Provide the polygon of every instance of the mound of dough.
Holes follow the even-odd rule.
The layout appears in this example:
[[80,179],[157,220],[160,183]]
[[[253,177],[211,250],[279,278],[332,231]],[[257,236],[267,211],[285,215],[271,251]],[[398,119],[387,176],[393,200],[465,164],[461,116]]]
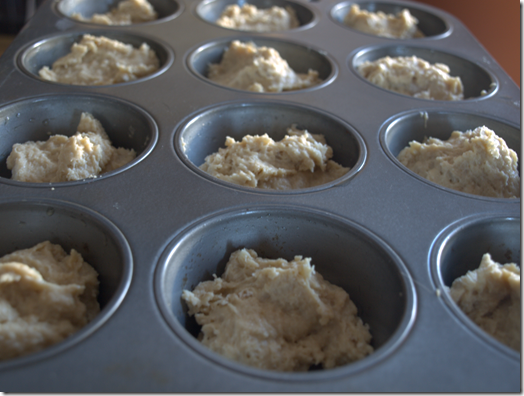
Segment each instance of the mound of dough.
[[464,275],[454,281],[450,289],[450,295],[464,313],[483,330],[504,344],[520,352],[521,336],[520,268],[514,263],[502,265],[492,260],[490,254],[484,254],[479,268]]
[[483,126],[466,132],[454,131],[446,142],[436,138],[426,138],[423,143],[413,141],[396,156],[402,164],[416,173],[430,181],[454,190],[477,195],[499,198],[520,198],[520,178],[518,170],[518,158],[516,152],[510,149],[504,140],[487,127]]
[[362,76],[373,84],[385,89],[405,95],[412,96],[416,98],[438,100],[448,100],[455,101],[464,99],[463,89],[463,85],[460,77],[453,77],[449,75],[450,70],[447,65],[440,63],[432,64],[415,56],[407,57],[391,57],[387,56],[374,61],[366,61],[359,65],[357,69]]
[[258,9],[255,5],[245,4],[241,7],[235,4],[227,6],[215,24],[230,29],[236,29],[246,31],[269,32],[288,30],[298,27],[299,23],[293,8],[289,6],[285,8],[274,6],[268,9]]
[[103,36],[97,37],[87,34],[82,37],[81,41],[72,45],[70,53],[55,61],[50,69],[47,65],[38,71],[42,79],[52,82],[75,85],[87,85],[92,86],[116,84],[135,80],[150,75],[159,69],[159,59],[145,42],[137,49],[130,45]]
[[310,69],[307,74],[295,73],[275,49],[263,46],[258,48],[253,42],[243,43],[235,39],[225,51],[220,64],[210,64],[208,72],[208,78],[216,83],[233,88],[257,92],[278,92],[302,89],[317,85],[322,81],[318,76],[318,72]]
[[395,15],[391,14],[387,14],[381,11],[376,12],[370,12],[366,10],[361,10],[357,4],[353,4],[344,18],[344,23],[352,28],[366,33],[384,37],[406,39],[424,37],[424,34],[417,28],[418,20],[410,13],[408,9],[404,9]]
[[280,141],[276,142],[266,134],[259,136],[245,135],[240,143],[230,137],[226,137],[225,148],[220,148],[218,152],[207,156],[200,168],[214,177],[233,183],[244,186],[266,189],[287,190],[313,187],[330,182],[342,176],[348,172],[349,168],[343,167],[330,159],[333,155],[333,150],[326,143],[323,135],[311,134],[306,130],[300,131],[294,125],[287,129],[287,135]]
[[98,273],[84,261],[81,255],[72,248],[70,256],[58,245],[45,241],[31,248],[17,251],[0,258],[0,360],[10,359],[38,351],[61,341],[78,331],[88,323],[99,313],[100,309],[97,299],[99,286]]
[[100,122],[88,113],[82,113],[80,122],[77,128],[77,133],[70,137],[62,135],[53,135],[46,141],[28,142],[21,144],[15,144],[7,160],[7,167],[12,173],[12,180],[41,183],[62,182],[92,178],[120,167],[131,161],[137,156],[133,149],[115,148],[111,142]]
[[343,365],[363,358],[374,351],[370,344],[371,336],[367,327],[357,315],[357,308],[343,289],[328,282],[314,270],[310,259],[297,256],[289,262],[282,258],[274,260],[261,258],[253,250],[243,249],[232,253],[223,277],[200,283],[192,292],[184,290],[182,296],[189,308],[189,315],[195,315],[197,323],[202,326],[199,338],[203,345],[220,354],[241,363],[263,369],[283,371],[307,371],[311,366],[321,365],[325,369]]
[[79,21],[105,25],[128,25],[156,20],[158,16],[153,7],[147,0],[125,0],[118,3],[118,6],[112,9],[106,14],[94,14],[89,18],[84,18],[80,13],[73,13],[70,17]]

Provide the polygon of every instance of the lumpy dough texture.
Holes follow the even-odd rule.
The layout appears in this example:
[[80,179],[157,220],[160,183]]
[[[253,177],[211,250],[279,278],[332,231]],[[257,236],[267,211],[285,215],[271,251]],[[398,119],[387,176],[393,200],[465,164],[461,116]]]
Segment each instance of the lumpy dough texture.
[[243,186],[254,187],[265,189],[286,190],[314,187],[335,180],[345,174],[350,170],[329,159],[333,156],[333,149],[325,143],[324,135],[311,134],[306,130],[298,130],[294,125],[287,129],[287,135],[280,141],[276,142],[266,134],[252,136],[247,134],[239,143],[230,137],[226,137],[225,148],[220,148],[218,152],[207,156],[200,168],[211,175],[220,179]]
[[42,79],[52,82],[75,85],[86,85],[91,86],[116,84],[135,80],[150,75],[159,69],[159,60],[153,50],[144,42],[139,48],[102,36],[97,37],[87,34],[82,37],[81,41],[72,45],[70,53],[53,62],[51,70],[47,65],[40,69],[39,74]]
[[222,277],[200,283],[192,292],[184,290],[182,296],[189,308],[189,315],[195,315],[197,323],[202,326],[199,338],[203,345],[220,354],[241,363],[263,369],[282,371],[307,371],[311,366],[320,365],[326,369],[346,364],[363,358],[374,351],[370,344],[371,336],[367,327],[357,315],[357,308],[343,289],[328,282],[311,266],[311,259],[297,256],[289,262],[282,258],[274,260],[261,258],[251,249],[241,249],[232,254]]
[[376,12],[370,12],[366,10],[361,10],[357,4],[353,4],[344,19],[344,23],[350,27],[363,32],[383,37],[405,39],[425,37],[424,35],[417,27],[418,21],[406,8],[394,15],[392,14],[387,14],[381,11]]
[[449,100],[454,101],[464,99],[463,89],[463,85],[460,77],[453,77],[449,75],[450,70],[447,65],[440,63],[432,64],[415,56],[407,57],[391,57],[387,56],[374,61],[366,61],[357,67],[358,71],[362,76],[373,84],[385,89],[405,95],[412,96],[416,98],[438,100]]
[[274,6],[268,9],[258,9],[255,5],[245,4],[241,7],[235,4],[227,6],[216,22],[219,26],[227,28],[248,31],[266,32],[287,30],[295,28],[299,26],[299,22],[294,11],[290,6],[285,8]]
[[15,144],[7,160],[7,167],[12,173],[12,180],[41,183],[46,182],[62,182],[92,178],[123,166],[135,158],[136,154],[133,149],[117,148],[113,147],[111,142],[100,122],[88,113],[82,113],[76,133],[70,137],[62,135],[53,135],[46,141],[27,142],[22,144]]
[[413,141],[398,154],[398,160],[405,166],[426,179],[445,187],[462,192],[489,197],[502,198],[520,198],[520,178],[518,170],[518,158],[516,153],[507,146],[506,142],[487,127],[483,126],[466,132],[454,131],[446,142],[436,138],[427,138],[421,143]]
[[217,64],[210,64],[208,72],[208,78],[216,83],[233,88],[257,92],[280,92],[307,88],[318,84],[322,81],[318,76],[318,72],[310,69],[307,74],[296,73],[280,55],[275,49],[263,46],[258,48],[253,42],[243,43],[235,39],[224,53],[221,62]]
[[17,251],[0,258],[0,360],[10,359],[32,353],[60,342],[86,325],[99,313],[100,309],[97,299],[99,284],[97,272],[85,262],[80,254],[72,248],[69,256],[59,245],[45,241],[31,248]]
[[152,21],[157,19],[158,16],[153,7],[147,0],[125,0],[118,3],[118,6],[112,9],[108,13],[102,14],[94,14],[89,18],[84,18],[80,13],[74,13],[70,16],[74,19],[84,22],[107,25],[127,25]]
[[521,335],[520,268],[514,263],[502,265],[492,260],[490,254],[484,254],[479,268],[466,274],[454,281],[450,289],[450,295],[464,313],[481,328],[499,341],[520,352]]

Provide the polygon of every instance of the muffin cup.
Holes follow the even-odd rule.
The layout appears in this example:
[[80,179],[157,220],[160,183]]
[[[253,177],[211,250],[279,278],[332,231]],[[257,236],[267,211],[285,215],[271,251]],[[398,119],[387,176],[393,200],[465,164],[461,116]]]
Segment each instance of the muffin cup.
[[[336,117],[314,108],[283,102],[258,101],[248,102],[230,102],[204,109],[199,113],[186,118],[176,132],[174,142],[175,150],[184,163],[196,173],[206,178],[224,185],[252,192],[273,193],[292,193],[309,192],[324,189],[343,182],[355,176],[362,167],[366,159],[367,151],[363,140],[355,129]],[[199,168],[205,161],[206,156],[218,152],[218,148],[223,148],[227,135],[240,142],[245,135],[262,135],[266,133],[275,141],[281,140],[286,135],[287,129],[293,124],[297,124],[298,129],[306,129],[312,134],[323,134],[328,145],[332,147],[334,153],[332,160],[350,169],[344,176],[332,182],[306,189],[280,191],[246,187],[223,181],[210,175]]]
[[[317,379],[328,378],[334,375],[349,375],[378,362],[391,352],[404,340],[414,320],[416,308],[416,297],[413,282],[400,258],[382,240],[366,229],[356,224],[325,212],[279,205],[253,208],[248,207],[220,213],[197,221],[180,232],[169,244],[162,255],[155,273],[155,295],[164,318],[175,333],[194,350],[218,364],[247,374],[280,379]],[[306,373],[281,373],[251,368],[226,359],[202,346],[195,337],[200,330],[194,319],[187,316],[187,308],[181,297],[182,290],[193,290],[198,283],[212,279],[212,274],[221,275],[231,253],[242,248],[253,249],[263,258],[292,260],[295,255],[312,258],[311,264],[328,281],[344,289],[358,308],[358,316],[369,325],[375,352],[362,360],[330,370],[311,371]]]
[[[158,129],[152,117],[138,107],[128,102],[122,100],[100,95],[68,94],[64,95],[52,95],[32,98],[19,101],[0,108],[0,119],[6,119],[4,123],[0,124],[0,182],[22,186],[40,187],[73,185],[88,182],[118,174],[142,161],[153,149],[158,139]],[[45,141],[52,135],[60,134],[70,136],[76,133],[80,117],[82,112],[89,112],[100,121],[115,148],[122,147],[136,150],[137,157],[129,163],[119,168],[96,177],[82,180],[54,183],[31,183],[11,180],[11,172],[7,167],[6,160],[12,150],[12,146],[16,143],[24,143],[28,141]]]
[[[387,56],[392,57],[408,57],[415,56],[432,64],[438,63],[442,63],[450,67],[450,76],[455,77],[460,77],[463,85],[464,93],[464,100],[454,102],[454,103],[471,100],[484,99],[492,96],[497,90],[498,86],[498,82],[495,76],[476,63],[456,55],[449,53],[425,47],[407,46],[402,45],[396,46],[382,46],[369,47],[357,50],[350,56],[348,64],[350,69],[360,78],[377,89],[397,95],[410,98],[411,96],[384,89],[373,84],[364,78],[358,71],[358,66],[367,61],[372,62]],[[425,99],[412,97],[416,100],[438,102],[448,102],[446,101]]]
[[454,280],[479,267],[483,254],[489,253],[494,261],[501,264],[516,263],[520,268],[521,245],[520,218],[494,214],[485,214],[464,219],[452,224],[440,233],[433,245],[431,251],[431,272],[435,285],[441,292],[442,300],[456,319],[484,343],[513,359],[521,359],[518,351],[513,350],[485,332],[470,319],[466,315],[453,300],[448,291]]
[[278,94],[278,95],[309,91],[318,89],[332,82],[338,73],[338,69],[335,62],[324,51],[307,46],[301,44],[274,38],[270,38],[251,36],[240,36],[238,37],[230,37],[206,43],[191,51],[186,61],[189,69],[198,77],[205,81],[220,87],[237,91],[244,92],[257,93],[244,90],[237,89],[218,84],[208,79],[208,70],[210,64],[217,64],[221,62],[224,51],[228,48],[233,40],[238,40],[242,42],[254,42],[255,45],[273,48],[278,51],[280,55],[296,73],[302,73],[307,74],[310,69],[318,71],[318,77],[323,81],[319,84],[311,87],[298,90],[293,90],[281,92],[266,92],[257,94]]
[[[45,83],[56,84],[67,86],[71,86],[76,88],[117,86],[131,84],[151,79],[159,75],[169,68],[174,60],[174,55],[172,51],[168,46],[157,39],[153,39],[143,35],[125,32],[119,32],[115,30],[92,30],[81,32],[55,34],[33,42],[25,46],[19,53],[17,57],[17,65],[23,72],[36,79]],[[60,58],[70,53],[73,44],[79,42],[86,33],[97,37],[102,36],[131,45],[135,48],[139,48],[141,44],[146,43],[156,54],[159,60],[159,69],[151,74],[132,81],[106,85],[77,85],[58,83],[42,79],[39,75],[39,70],[45,66],[51,68],[53,63]]]
[[509,148],[515,151],[519,159],[521,158],[521,137],[519,128],[494,118],[465,112],[453,111],[435,108],[430,110],[414,110],[396,115],[387,120],[381,128],[379,137],[382,148],[393,162],[414,177],[424,182],[453,193],[481,199],[494,200],[517,200],[519,199],[497,198],[487,197],[469,194],[443,187],[426,179],[405,167],[397,158],[402,149],[409,146],[409,142],[414,141],[422,142],[427,136],[445,140],[449,139],[453,131],[465,132],[481,126],[485,126],[493,131],[506,142]]
[[44,199],[16,200],[2,200],[0,202],[0,258],[17,250],[31,248],[37,244],[48,240],[54,244],[58,244],[69,254],[72,248],[80,253],[85,261],[99,273],[99,294],[98,299],[101,311],[89,324],[63,341],[33,354],[0,362],[0,368],[9,368],[19,364],[26,364],[38,360],[48,358],[80,342],[101,327],[119,307],[130,285],[133,268],[132,254],[126,238],[114,224],[100,214],[85,207],[64,201]]
[[[291,30],[296,30],[310,27],[315,23],[317,18],[312,10],[308,7],[302,4],[293,1],[283,0],[249,0],[246,3],[255,6],[259,9],[267,9],[275,6],[283,8],[290,7],[294,10],[299,21],[299,27]],[[196,13],[200,18],[209,23],[218,26],[220,26],[215,23],[227,6],[234,4],[241,6],[245,3],[235,0],[204,0],[197,5]],[[240,30],[238,29],[224,28],[226,29],[235,30]],[[253,34],[257,32],[249,32]]]

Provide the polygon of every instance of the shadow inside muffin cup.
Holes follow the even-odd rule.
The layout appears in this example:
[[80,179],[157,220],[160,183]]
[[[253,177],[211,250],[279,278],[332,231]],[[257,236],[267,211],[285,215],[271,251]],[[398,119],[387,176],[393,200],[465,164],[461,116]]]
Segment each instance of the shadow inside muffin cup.
[[365,161],[367,153],[364,142],[356,130],[338,118],[316,109],[301,105],[279,102],[272,102],[254,101],[249,103],[241,102],[235,102],[223,104],[209,108],[187,119],[176,132],[174,143],[176,152],[187,166],[199,174],[209,179],[232,187],[245,189],[258,192],[278,192],[275,190],[268,190],[246,187],[223,181],[210,175],[199,168],[205,161],[206,156],[218,152],[219,148],[225,147],[226,136],[229,136],[240,142],[245,135],[262,135],[266,133],[275,141],[283,139],[287,133],[287,128],[294,124],[300,129],[305,129],[312,134],[323,134],[327,143],[333,150],[332,160],[351,169],[345,175],[335,181],[308,189],[281,191],[280,192],[300,192],[326,188],[349,179],[356,175],[362,167]]
[[280,7],[282,8],[291,7],[295,12],[300,25],[299,28],[305,27],[313,22],[315,18],[314,13],[307,7],[296,2],[285,0],[213,0],[206,0],[208,1],[203,1],[197,6],[196,11],[197,15],[208,23],[216,25],[216,22],[228,5],[237,4],[240,8],[245,4],[253,5],[259,9],[268,9],[274,6]]
[[198,221],[181,232],[168,246],[162,255],[155,273],[155,294],[163,315],[175,333],[198,352],[220,364],[255,375],[274,375],[285,380],[285,373],[256,370],[225,359],[205,348],[195,339],[201,328],[187,314],[187,307],[181,296],[183,290],[193,290],[200,282],[213,279],[213,274],[221,276],[232,252],[242,248],[254,249],[260,257],[272,259],[283,258],[291,261],[295,255],[312,258],[311,264],[329,282],[343,288],[355,304],[364,323],[369,324],[374,352],[363,359],[343,367],[340,373],[338,368],[305,373],[317,379],[332,372],[347,374],[375,362],[391,352],[406,336],[414,319],[416,307],[416,298],[412,281],[399,257],[382,241],[368,230],[358,225],[326,213],[294,207],[272,206],[253,209],[247,208],[223,213]]
[[436,240],[431,250],[431,271],[436,287],[443,291],[442,297],[452,312],[465,326],[488,344],[505,353],[516,358],[520,356],[518,352],[503,344],[485,332],[466,316],[452,299],[447,290],[452,284],[454,280],[479,267],[484,254],[489,253],[494,261],[501,264],[514,263],[521,267],[521,243],[520,218],[510,217],[493,214],[489,214],[465,219],[453,224],[443,231]]
[[59,352],[85,338],[101,326],[119,306],[129,287],[132,275],[133,263],[131,250],[124,236],[116,226],[100,214],[82,206],[63,201],[43,199],[5,201],[0,199],[0,257],[18,250],[30,248],[45,241],[60,245],[69,255],[72,248],[80,253],[85,261],[98,272],[99,288],[98,300],[101,311],[88,325],[60,343],[38,352],[18,358],[0,362],[0,365],[9,367],[13,364],[25,362],[46,357],[50,354]]
[[[55,84],[63,84],[42,79],[39,75],[39,71],[46,65],[51,69],[54,62],[60,58],[69,54],[74,43],[79,43],[85,34],[89,34],[97,37],[102,36],[112,40],[116,40],[134,47],[138,48],[145,42],[155,52],[159,60],[159,69],[152,74],[130,81],[110,85],[130,84],[150,79],[162,73],[170,66],[174,59],[174,55],[168,47],[154,39],[132,33],[100,30],[101,31],[89,31],[55,35],[44,38],[30,44],[21,51],[17,58],[17,66],[28,75],[44,82]],[[81,87],[90,87],[88,84]],[[94,87],[99,87],[103,85],[98,85]]]
[[[477,64],[459,56],[425,47],[405,46],[377,46],[358,50],[354,55],[350,57],[349,64],[349,68],[355,72],[361,78],[378,89],[385,90],[368,81],[359,73],[358,67],[366,61],[372,62],[384,57],[388,56],[392,58],[397,57],[408,57],[415,56],[432,64],[438,63],[442,63],[448,66],[450,70],[449,75],[452,77],[460,77],[463,85],[464,93],[464,100],[470,99],[485,98],[494,94],[498,87],[497,81],[493,75]],[[391,91],[387,91],[398,95],[407,96]],[[427,99],[418,99],[421,100],[429,100]]]
[[344,19],[349,12],[352,5],[357,4],[361,10],[365,10],[374,13],[381,11],[386,14],[391,14],[395,15],[406,8],[418,21],[417,26],[423,34],[427,37],[443,36],[450,31],[445,21],[437,15],[419,8],[414,4],[403,4],[383,2],[367,1],[353,1],[336,4],[331,10],[330,15],[333,20],[350,30],[364,34],[368,34],[352,28],[344,23]]
[[59,134],[72,137],[77,131],[77,127],[83,112],[91,113],[94,117],[100,121],[114,147],[119,148],[134,149],[136,153],[136,158],[127,164],[119,168],[101,175],[93,179],[53,183],[54,186],[77,184],[96,180],[101,177],[105,177],[118,174],[135,165],[148,155],[154,147],[158,139],[158,129],[153,119],[141,109],[131,103],[99,95],[54,95],[32,98],[13,103],[0,108],[0,120],[4,120],[0,125],[0,182],[16,184],[30,185],[34,187],[48,187],[50,183],[30,183],[11,180],[11,172],[7,167],[6,161],[15,143],[24,143],[30,141],[47,141],[51,135]]
[[293,90],[281,92],[266,92],[270,94],[283,94],[316,89],[326,85],[332,81],[335,77],[337,72],[337,68],[335,64],[328,56],[325,52],[299,44],[276,39],[257,37],[243,36],[245,37],[227,38],[214,41],[201,46],[195,50],[191,52],[187,60],[187,64],[189,68],[194,74],[208,82],[225,88],[232,89],[216,83],[208,79],[209,64],[216,64],[221,63],[224,51],[228,49],[234,39],[244,43],[251,42],[260,47],[263,46],[274,48],[296,73],[302,73],[307,74],[310,69],[314,70],[318,72],[318,76],[322,81],[320,84],[299,90]]
[[[67,17],[71,18],[74,13],[78,13],[85,18],[90,18],[95,14],[104,14],[110,12],[110,10],[118,6],[118,3],[124,0],[104,0],[100,1],[86,0],[60,0],[57,5],[57,9],[59,13]],[[173,17],[182,10],[177,1],[173,0],[148,0],[158,15],[157,21],[166,18]],[[154,21],[144,23],[154,23]]]
[[[404,170],[425,182],[436,185],[411,171],[398,161],[397,156],[412,141],[423,142],[425,138],[433,137],[442,140],[448,140],[453,131],[465,132],[485,125],[505,141],[508,147],[516,152],[520,163],[521,153],[521,139],[520,128],[492,118],[476,114],[435,109],[426,111],[415,110],[395,115],[385,122],[381,128],[379,138],[382,147],[390,159]],[[450,191],[461,194],[466,194],[454,190],[446,189]],[[487,198],[476,195],[476,197]]]

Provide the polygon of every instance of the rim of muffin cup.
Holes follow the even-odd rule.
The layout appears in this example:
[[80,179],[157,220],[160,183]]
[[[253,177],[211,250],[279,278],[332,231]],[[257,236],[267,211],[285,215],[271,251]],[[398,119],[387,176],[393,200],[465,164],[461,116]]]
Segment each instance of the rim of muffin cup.
[[[0,183],[24,187],[38,187],[42,188],[71,186],[88,183],[120,174],[139,163],[152,152],[158,140],[158,128],[153,118],[141,108],[127,101],[97,94],[56,94],[35,97],[21,100],[0,107],[0,118],[6,121],[0,125],[1,146],[0,150]],[[60,134],[70,136],[76,134],[81,112],[88,112],[100,121],[114,147],[133,148],[137,154],[136,158],[124,166],[92,178],[62,182],[45,183],[17,181],[11,179],[11,172],[7,167],[6,160],[12,150],[13,144],[31,141],[45,141],[52,135]]]
[[409,142],[414,141],[422,143],[425,137],[433,137],[442,140],[449,139],[453,131],[465,132],[483,126],[492,130],[506,142],[507,146],[516,152],[520,163],[521,159],[521,146],[520,127],[492,117],[463,111],[451,111],[447,109],[432,109],[422,108],[399,113],[389,118],[380,128],[379,138],[382,149],[392,162],[413,177],[420,181],[448,192],[466,197],[487,200],[494,200],[500,202],[513,202],[520,201],[520,198],[502,198],[490,197],[467,193],[448,188],[428,180],[409,169],[396,158],[402,149],[409,146]]
[[445,228],[436,238],[431,248],[430,255],[430,271],[435,289],[439,291],[440,298],[450,314],[466,329],[486,345],[514,359],[520,359],[520,353],[499,341],[484,331],[468,317],[452,299],[447,288],[451,286],[455,279],[479,267],[483,254],[490,253],[493,260],[501,264],[513,262],[520,266],[521,249],[520,226],[520,217],[506,214],[491,213],[487,214],[475,215],[459,220]]
[[[210,41],[200,45],[189,51],[186,60],[186,64],[190,71],[201,80],[220,88],[241,92],[259,95],[288,95],[316,90],[320,89],[329,84],[335,79],[338,73],[338,68],[336,63],[332,57],[324,51],[313,46],[289,40],[285,40],[278,38],[255,36],[247,34],[245,36],[227,37]],[[208,78],[208,69],[210,64],[215,64],[220,63],[224,52],[235,39],[243,43],[252,42],[258,46],[265,46],[273,48],[278,51],[280,55],[296,73],[308,73],[309,68],[318,71],[319,77],[322,81],[320,84],[301,89],[278,92],[256,92],[228,87],[224,85],[216,83]]]
[[[298,194],[319,191],[341,184],[350,180],[360,172],[367,158],[367,149],[364,141],[359,132],[345,121],[320,109],[305,105],[286,102],[251,100],[220,103],[201,109],[185,118],[175,130],[173,141],[175,152],[183,162],[187,166],[196,174],[210,181],[228,188],[238,189],[250,193],[275,194]],[[226,137],[229,136],[240,142],[245,135],[262,135],[266,133],[275,141],[281,140],[287,133],[287,128],[296,123],[298,129],[306,129],[310,134],[323,134],[327,143],[333,150],[332,160],[350,169],[345,175],[331,182],[308,188],[287,190],[277,190],[243,186],[217,178],[200,169],[207,156],[217,152],[219,148],[224,148]]]
[[[415,320],[417,305],[417,299],[413,281],[401,259],[385,242],[365,227],[330,213],[312,209],[278,204],[230,209],[196,220],[178,233],[169,243],[159,259],[154,276],[154,290],[157,303],[164,318],[171,329],[189,349],[218,365],[246,375],[276,380],[322,380],[340,376],[352,375],[378,363],[399,347],[407,337]],[[357,307],[359,317],[370,326],[374,352],[360,360],[331,369],[302,372],[283,372],[260,369],[239,363],[226,358],[202,345],[196,337],[201,328],[187,313],[187,305],[182,301],[181,294],[184,289],[192,290],[199,282],[212,279],[212,273],[221,276],[231,253],[243,247],[255,250],[260,257],[291,260],[296,255],[312,258],[311,264],[329,282],[344,288]],[[342,261],[344,265],[333,264]]]
[[19,357],[0,361],[0,368],[6,369],[20,365],[30,364],[63,352],[86,339],[103,326],[119,307],[130,286],[133,270],[133,259],[131,249],[124,235],[111,221],[97,212],[81,205],[61,200],[32,198],[20,200],[11,198],[0,199],[0,227],[2,238],[0,249],[0,257],[20,249],[30,248],[47,240],[55,244],[60,244],[68,255],[72,248],[79,252],[85,261],[99,273],[99,297],[100,311],[94,319],[81,329],[62,341],[41,350]]
[[[399,2],[395,3],[384,1],[346,1],[337,4],[331,9],[329,15],[332,20],[339,25],[353,32],[382,39],[391,40],[414,40],[443,38],[451,34],[452,29],[447,20],[436,14],[423,8],[423,4],[418,4],[409,2]],[[396,14],[404,9],[408,9],[411,14],[420,21],[416,26],[424,33],[425,37],[407,39],[384,37],[360,31],[349,26],[344,23],[344,19],[353,4],[357,4],[361,10],[366,10],[370,12],[376,12],[381,11],[387,14]]]
[[184,3],[174,0],[148,0],[158,15],[158,19],[151,21],[144,22],[127,25],[111,25],[97,24],[92,22],[80,21],[71,17],[73,13],[78,12],[85,18],[90,18],[94,13],[103,14],[108,12],[123,0],[105,0],[101,1],[85,0],[61,0],[56,3],[54,9],[58,15],[67,17],[76,23],[87,24],[95,26],[103,26],[109,28],[120,28],[131,27],[137,25],[142,25],[159,23],[176,18],[184,9]]
[[311,27],[317,22],[318,18],[315,12],[305,4],[287,0],[248,0],[244,2],[237,0],[204,0],[199,2],[195,9],[196,15],[201,19],[210,24],[220,28],[239,32],[243,31],[250,34],[272,33],[270,32],[265,32],[247,31],[220,26],[215,23],[227,6],[235,4],[242,6],[244,3],[253,5],[260,9],[267,9],[275,6],[284,8],[288,6],[293,8],[296,13],[299,24],[297,28],[279,31],[277,33],[284,33],[288,31],[294,31],[306,29]]
[[[99,30],[79,31],[67,33],[55,33],[39,39],[32,41],[24,46],[15,57],[16,61],[16,66],[24,73],[40,82],[78,88],[87,88],[112,87],[133,84],[143,82],[154,78],[163,73],[171,66],[174,61],[175,55],[171,48],[164,42],[156,38],[149,37],[149,36],[132,32],[122,31],[111,31],[104,28]],[[81,41],[82,37],[87,34],[97,37],[104,36],[106,38],[119,41],[125,44],[131,44],[134,48],[138,48],[142,43],[146,43],[156,54],[159,60],[159,69],[149,75],[130,81],[112,84],[98,85],[78,85],[49,81],[41,78],[38,73],[41,68],[45,66],[51,68],[53,63],[60,58],[70,53],[72,45]]]
[[[499,86],[499,82],[495,75],[476,62],[462,57],[458,55],[432,48],[409,45],[378,45],[358,49],[352,52],[348,58],[347,64],[349,68],[357,77],[371,86],[381,91],[406,98],[428,102],[445,103],[458,103],[467,101],[482,100],[492,97],[498,90]],[[358,67],[367,60],[371,62],[387,56],[394,57],[408,57],[415,56],[432,64],[441,63],[448,65],[450,69],[450,76],[461,78],[464,90],[464,100],[452,101],[418,98],[406,95],[382,88],[372,83],[363,77],[358,71]],[[482,91],[486,92],[483,96]]]

